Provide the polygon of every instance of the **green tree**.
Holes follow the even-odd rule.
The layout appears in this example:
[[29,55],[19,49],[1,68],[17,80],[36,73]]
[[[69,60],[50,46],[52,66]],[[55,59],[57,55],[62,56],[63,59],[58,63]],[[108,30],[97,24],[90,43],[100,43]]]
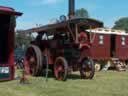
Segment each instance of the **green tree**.
[[33,36],[32,38],[31,34],[27,34],[22,32],[22,30],[17,30],[15,36],[15,47],[24,47],[22,46],[26,47],[30,42],[31,41],[33,40]]
[[89,14],[87,10],[83,8],[79,9],[77,9],[75,13],[76,17],[87,18],[89,17]]
[[115,22],[115,24],[113,28],[113,29],[117,29],[126,30],[124,31],[128,32],[128,17],[124,17],[122,18],[121,18]]

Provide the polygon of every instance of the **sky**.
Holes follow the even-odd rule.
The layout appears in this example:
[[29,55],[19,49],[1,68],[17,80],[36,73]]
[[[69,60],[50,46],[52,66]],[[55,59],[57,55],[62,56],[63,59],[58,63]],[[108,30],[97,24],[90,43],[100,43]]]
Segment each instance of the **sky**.
[[[0,0],[0,6],[8,6],[13,8],[17,11],[22,12],[23,14],[21,17],[17,18],[17,25],[16,29],[27,29],[38,26],[39,25],[44,25],[49,23],[53,21],[54,19],[59,18],[60,15],[67,15],[68,13],[68,0]],[[114,22],[118,20],[118,19],[122,17],[127,17],[128,15],[128,11],[127,13],[128,7],[128,0],[76,0],[76,9],[83,8],[87,9],[91,18],[97,19],[103,22],[104,22],[105,27],[112,27],[114,26]]]

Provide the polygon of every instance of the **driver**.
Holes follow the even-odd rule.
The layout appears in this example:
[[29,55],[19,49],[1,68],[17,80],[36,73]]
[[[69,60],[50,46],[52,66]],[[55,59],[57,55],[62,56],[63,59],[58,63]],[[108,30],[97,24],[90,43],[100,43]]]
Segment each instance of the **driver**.
[[80,32],[79,37],[80,46],[79,47],[80,49],[84,47],[89,48],[90,47],[88,39],[87,33],[83,32]]
[[86,42],[88,39],[87,34],[84,32],[80,32],[79,37],[79,41],[82,43]]

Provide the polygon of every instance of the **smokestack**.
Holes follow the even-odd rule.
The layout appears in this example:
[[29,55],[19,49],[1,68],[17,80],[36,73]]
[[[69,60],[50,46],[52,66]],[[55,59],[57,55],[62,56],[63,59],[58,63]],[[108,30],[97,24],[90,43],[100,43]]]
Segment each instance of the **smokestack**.
[[69,14],[69,19],[73,19],[75,16],[75,0],[69,0],[69,12],[68,16]]

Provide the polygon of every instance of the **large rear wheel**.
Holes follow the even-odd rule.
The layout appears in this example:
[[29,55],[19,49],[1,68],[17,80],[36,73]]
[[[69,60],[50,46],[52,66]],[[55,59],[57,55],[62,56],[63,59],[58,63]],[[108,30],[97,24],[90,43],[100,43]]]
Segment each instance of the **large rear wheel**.
[[38,47],[34,45],[30,45],[27,49],[25,55],[24,63],[25,67],[25,71],[29,74],[35,76],[40,76],[42,72],[42,65],[43,67],[42,62],[42,55],[41,51]]
[[58,57],[55,62],[54,69],[54,74],[56,79],[58,80],[65,81],[67,79],[68,71],[68,64],[66,60],[67,59],[65,59],[62,57]]
[[81,78],[84,79],[92,79],[94,76],[95,72],[95,68],[93,60],[89,58],[85,58],[87,59],[83,59],[80,66],[80,70]]

